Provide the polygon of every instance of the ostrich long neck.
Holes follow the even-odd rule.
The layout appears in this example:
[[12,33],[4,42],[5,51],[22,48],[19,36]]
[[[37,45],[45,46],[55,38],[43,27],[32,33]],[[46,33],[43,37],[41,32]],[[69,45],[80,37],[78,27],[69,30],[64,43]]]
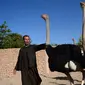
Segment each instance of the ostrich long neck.
[[49,16],[46,20],[46,44],[50,44],[50,27]]
[[84,4],[82,9],[83,11],[83,18],[82,31],[82,42],[84,52],[85,50],[85,7]]
[[74,45],[76,45],[75,39],[73,42]]
[[74,39],[72,39],[74,45],[76,45],[76,43]]

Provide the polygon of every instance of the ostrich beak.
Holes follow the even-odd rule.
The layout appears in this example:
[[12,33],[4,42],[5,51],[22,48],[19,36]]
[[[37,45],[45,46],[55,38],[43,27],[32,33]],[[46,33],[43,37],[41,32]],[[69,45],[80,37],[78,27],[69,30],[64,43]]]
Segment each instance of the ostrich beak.
[[48,17],[48,15],[46,14],[41,15],[41,17],[45,20],[45,22]]

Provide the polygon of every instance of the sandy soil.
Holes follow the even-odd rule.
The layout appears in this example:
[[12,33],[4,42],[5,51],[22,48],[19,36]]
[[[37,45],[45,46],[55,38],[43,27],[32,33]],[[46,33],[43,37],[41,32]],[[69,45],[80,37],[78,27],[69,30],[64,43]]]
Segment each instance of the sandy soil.
[[[41,85],[70,85],[70,83],[67,78],[66,75],[62,74],[64,73],[54,72],[50,73],[52,72],[48,73],[50,74],[40,74],[41,78],[42,78],[42,82]],[[21,72],[20,71],[16,73],[17,74],[10,78],[5,78],[1,80],[0,81],[0,85],[22,85],[21,80]],[[81,77],[82,77],[80,72],[75,72],[77,73],[71,73],[72,76],[75,82],[75,85],[80,85],[81,83]]]
[[[19,50],[19,48],[14,48],[12,49],[0,49],[0,85],[22,85],[21,80],[21,72],[19,71],[17,71],[16,75],[13,75],[13,69],[17,61],[18,54]],[[37,57],[37,61],[38,69],[40,75],[42,79],[42,81],[41,85],[70,85],[70,83],[67,78],[65,74],[57,72],[50,72],[50,70],[48,74],[45,72],[47,72],[47,68],[49,71],[49,68],[46,67],[47,62],[46,60],[46,56],[47,56],[44,50],[43,50],[41,51],[40,51],[36,53]],[[82,76],[80,72],[74,72],[76,73],[71,73],[72,76],[75,82],[75,85],[80,85],[82,77]]]

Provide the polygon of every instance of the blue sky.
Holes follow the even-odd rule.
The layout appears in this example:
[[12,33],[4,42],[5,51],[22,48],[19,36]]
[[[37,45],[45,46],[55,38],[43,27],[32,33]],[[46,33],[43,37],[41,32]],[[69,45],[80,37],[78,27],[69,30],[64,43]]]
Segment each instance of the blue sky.
[[76,41],[76,43],[81,35],[82,31],[82,11],[80,6],[80,2],[85,0],[0,0],[0,24],[2,24],[6,19],[7,23],[7,24],[12,31],[12,32],[16,32],[22,35],[29,34],[32,40],[32,43],[41,44],[39,43],[44,43],[46,40],[46,26],[45,21],[41,18],[41,14],[43,14],[45,13],[49,15],[50,19],[50,43],[55,43],[59,44],[68,43],[72,43],[72,38],[75,38]]

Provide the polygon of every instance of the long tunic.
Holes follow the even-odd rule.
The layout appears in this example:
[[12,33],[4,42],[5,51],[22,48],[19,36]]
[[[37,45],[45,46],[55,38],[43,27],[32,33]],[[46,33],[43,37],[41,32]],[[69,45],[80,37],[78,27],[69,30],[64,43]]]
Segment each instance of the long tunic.
[[46,44],[42,44],[38,45],[30,45],[27,47],[25,47],[25,46],[20,49],[19,52],[18,58],[15,68],[17,71],[21,71],[21,73],[22,85],[40,85],[41,81],[42,81],[38,73],[36,61],[36,51],[38,51],[46,48]]

